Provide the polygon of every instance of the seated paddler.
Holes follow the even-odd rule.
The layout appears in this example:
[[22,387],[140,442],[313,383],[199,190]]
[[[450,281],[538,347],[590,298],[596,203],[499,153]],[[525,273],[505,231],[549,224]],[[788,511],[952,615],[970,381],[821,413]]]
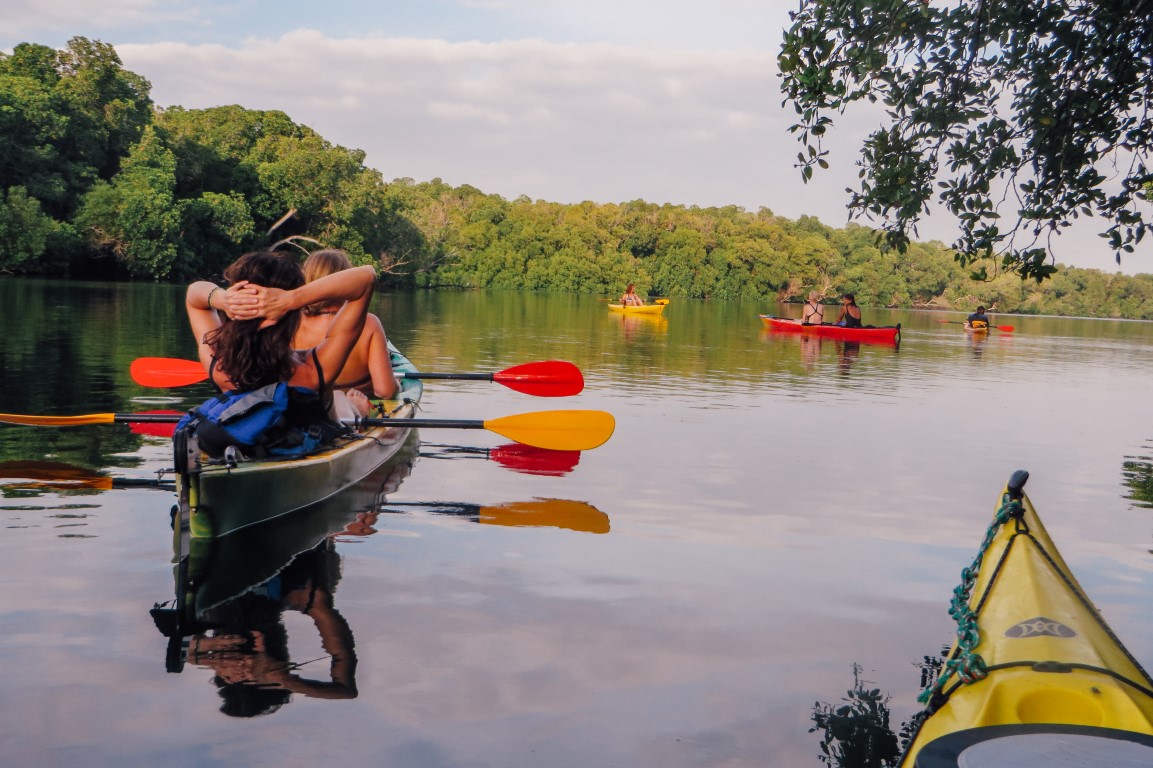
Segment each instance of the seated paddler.
[[[376,278],[374,267],[364,266],[337,272],[306,284],[300,263],[290,254],[262,251],[245,254],[225,270],[227,288],[199,280],[188,287],[185,306],[203,366],[221,393],[190,412],[178,427],[194,426],[201,448],[211,456],[222,455],[230,444],[247,457],[302,455],[325,445],[347,429],[331,417],[334,384],[362,333]],[[299,325],[301,308],[325,301],[339,306],[320,341],[312,348],[296,351],[292,342]]]
[[[391,361],[388,339],[379,317],[368,312],[360,338],[334,383],[338,413],[365,416],[371,411],[370,397],[383,399],[394,398],[400,388]],[[304,307],[301,313],[300,323],[293,342],[296,349],[308,349],[317,345],[325,336],[330,322],[341,308],[339,304],[327,302]],[[312,282],[335,272],[351,269],[353,264],[345,251],[334,249],[325,249],[312,253],[303,263],[302,267],[306,282]],[[347,404],[340,403],[341,397],[349,399]]]
[[965,323],[965,327],[972,330],[988,330],[990,323],[984,306],[979,306],[975,312],[967,316]]

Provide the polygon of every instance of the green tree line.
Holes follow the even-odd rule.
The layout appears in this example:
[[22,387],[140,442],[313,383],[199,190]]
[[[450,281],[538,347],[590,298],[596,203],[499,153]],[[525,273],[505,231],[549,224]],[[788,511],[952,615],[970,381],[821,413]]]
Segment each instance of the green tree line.
[[399,287],[495,288],[618,295],[629,281],[649,295],[705,299],[795,300],[814,288],[829,298],[850,291],[866,306],[964,308],[982,304],[1007,312],[1153,319],[1153,275],[1127,276],[1061,266],[1044,283],[1024,282],[1013,273],[975,282],[950,249],[938,242],[911,243],[904,253],[882,247],[875,230],[852,224],[836,230],[809,216],[790,221],[763,208],[753,213],[737,206],[704,208],[644,202],[565,204],[487,194],[471,186],[399,179],[386,183],[379,171],[364,166],[364,152],[335,145],[283,113],[226,106],[196,110],[154,105],[147,79],[124,69],[113,47],[77,36],[63,51],[25,42],[0,59],[0,271],[60,277],[173,281],[216,275],[240,253],[280,241],[344,248],[360,263],[376,263],[389,284]]

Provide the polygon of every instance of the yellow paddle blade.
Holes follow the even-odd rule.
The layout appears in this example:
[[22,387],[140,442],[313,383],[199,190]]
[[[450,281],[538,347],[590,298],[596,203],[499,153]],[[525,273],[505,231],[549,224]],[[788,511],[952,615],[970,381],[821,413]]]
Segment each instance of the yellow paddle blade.
[[658,299],[653,302],[657,305],[665,305],[669,304],[669,300],[667,299]]
[[0,423],[46,426],[74,426],[116,423],[116,413],[100,413],[71,416],[53,416],[10,414],[0,414]]
[[608,412],[591,410],[556,410],[521,414],[483,421],[484,428],[521,443],[557,450],[589,450],[604,444],[611,436],[615,428],[615,418]]
[[480,507],[478,522],[482,524],[508,526],[554,527],[599,534],[608,533],[610,529],[609,518],[605,513],[584,502],[556,499],[536,499],[531,501],[512,502],[494,506]]

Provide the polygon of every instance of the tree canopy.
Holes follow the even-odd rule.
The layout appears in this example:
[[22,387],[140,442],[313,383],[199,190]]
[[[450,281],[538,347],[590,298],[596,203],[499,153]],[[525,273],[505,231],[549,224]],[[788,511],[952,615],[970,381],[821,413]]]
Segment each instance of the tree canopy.
[[1149,231],[1147,192],[1153,177],[1147,162],[1153,143],[1153,0],[1020,0],[1006,3],[954,0],[802,0],[782,43],[779,64],[785,96],[800,118],[792,128],[805,148],[798,158],[804,180],[829,163],[824,139],[835,120],[857,102],[880,103],[882,125],[868,136],[860,152],[860,186],[851,192],[848,205],[852,214],[881,221],[888,244],[903,249],[933,201],[957,219],[961,233],[953,246],[961,263],[975,266],[982,277],[988,263],[1041,281],[1056,271],[1047,245],[1077,217],[1103,218],[1103,233],[1120,261]]
[[467,184],[455,187],[440,181],[384,180],[380,172],[364,166],[364,151],[337,146],[283,112],[231,105],[202,109],[153,106],[146,79],[122,69],[114,49],[76,37],[65,52],[25,43],[0,58],[0,272],[111,279],[179,280],[215,277],[241,253],[282,241],[345,249],[357,263],[374,263],[390,286],[510,289],[619,295],[630,281],[644,294],[683,298],[777,302],[795,300],[814,289],[828,297],[851,291],[862,306],[956,308],[995,305],[999,311],[1153,319],[1153,275],[1109,275],[1090,270],[1053,268],[1045,287],[1031,286],[1009,272],[975,283],[943,243],[906,241],[904,255],[877,245],[877,231],[854,223],[836,230],[807,215],[791,221],[764,208],[749,212],[738,206],[700,207],[645,202],[565,204],[519,197],[512,201]]

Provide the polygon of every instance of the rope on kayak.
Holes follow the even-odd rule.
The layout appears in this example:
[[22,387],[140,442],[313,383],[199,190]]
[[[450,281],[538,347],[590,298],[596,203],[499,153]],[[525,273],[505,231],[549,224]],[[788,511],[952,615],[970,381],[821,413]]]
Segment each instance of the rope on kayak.
[[962,570],[961,583],[954,589],[949,611],[957,625],[956,648],[951,658],[945,661],[942,671],[934,683],[925,689],[918,697],[918,701],[927,705],[931,712],[942,706],[947,697],[944,691],[950,679],[955,675],[963,684],[971,683],[985,678],[988,669],[984,659],[973,650],[980,644],[980,630],[976,613],[969,606],[972,590],[977,580],[985,555],[1001,527],[1015,518],[1020,526],[1024,508],[1022,502],[1005,493],[972,564]]

